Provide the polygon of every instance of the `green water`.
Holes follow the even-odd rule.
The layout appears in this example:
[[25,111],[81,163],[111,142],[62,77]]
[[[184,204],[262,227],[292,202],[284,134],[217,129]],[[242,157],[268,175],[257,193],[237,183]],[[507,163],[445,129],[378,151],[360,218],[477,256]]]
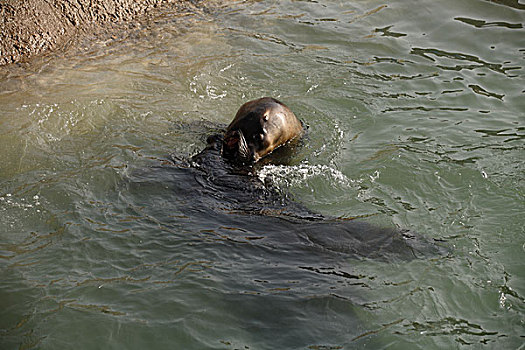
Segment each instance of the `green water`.
[[[525,5],[517,1],[425,1],[407,1],[279,1],[237,2],[206,14],[178,16],[169,12],[119,40],[86,44],[80,54],[37,60],[32,67],[3,67],[0,82],[0,343],[2,349],[355,349],[522,349],[525,345],[525,210],[524,187],[525,73]],[[204,148],[207,135],[230,121],[241,103],[263,96],[275,96],[287,104],[309,126],[307,138],[288,166],[266,165],[259,173],[314,211],[334,217],[360,218],[378,226],[407,228],[426,238],[439,240],[451,250],[448,255],[405,261],[358,259],[327,253],[316,255],[264,240],[264,230],[247,232],[212,216],[204,223],[185,214],[182,195],[173,190],[175,181],[154,173],[170,152],[186,158]]]

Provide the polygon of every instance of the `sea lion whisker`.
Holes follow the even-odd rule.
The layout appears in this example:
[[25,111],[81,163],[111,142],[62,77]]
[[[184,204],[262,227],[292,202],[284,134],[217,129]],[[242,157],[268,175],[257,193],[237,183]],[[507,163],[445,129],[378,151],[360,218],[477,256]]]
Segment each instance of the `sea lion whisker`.
[[239,138],[238,146],[238,150],[240,157],[244,159],[248,159],[249,157],[250,152],[245,138],[244,135],[241,130],[237,130],[237,131]]

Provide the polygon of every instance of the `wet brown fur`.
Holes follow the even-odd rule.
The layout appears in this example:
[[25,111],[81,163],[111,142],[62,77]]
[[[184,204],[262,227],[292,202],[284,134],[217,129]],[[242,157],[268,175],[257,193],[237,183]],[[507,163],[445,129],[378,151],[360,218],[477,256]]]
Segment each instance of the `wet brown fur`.
[[244,162],[255,162],[272,152],[277,148],[302,135],[304,131],[302,124],[291,110],[285,105],[276,99],[269,97],[264,97],[259,99],[247,102],[241,106],[233,120],[228,127],[224,136],[223,149],[223,156]]

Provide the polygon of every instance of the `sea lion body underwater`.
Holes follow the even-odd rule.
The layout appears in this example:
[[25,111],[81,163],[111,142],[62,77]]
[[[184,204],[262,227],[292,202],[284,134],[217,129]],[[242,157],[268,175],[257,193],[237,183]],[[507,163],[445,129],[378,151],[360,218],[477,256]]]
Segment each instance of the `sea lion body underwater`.
[[281,102],[271,97],[264,97],[259,99],[247,102],[240,107],[233,120],[227,128],[224,136],[222,153],[225,158],[244,163],[254,163],[279,147],[299,137],[305,132],[302,124],[291,110]]
[[[215,228],[217,222],[231,222],[243,232],[250,232],[264,239],[258,242],[272,242],[278,244],[291,244],[290,249],[306,249],[309,254],[318,248],[320,252],[330,252],[358,257],[385,259],[389,258],[410,260],[414,258],[447,254],[447,249],[406,230],[376,227],[365,222],[328,217],[314,212],[292,199],[284,192],[253,175],[255,167],[243,166],[258,160],[281,146],[300,137],[304,131],[302,124],[286,106],[272,98],[263,98],[243,104],[224,134],[213,134],[208,137],[206,149],[190,158],[190,164],[173,156],[176,176],[171,177],[177,193],[183,204],[180,210],[188,217],[196,217],[196,222],[209,223]],[[247,220],[247,215],[254,216]]]

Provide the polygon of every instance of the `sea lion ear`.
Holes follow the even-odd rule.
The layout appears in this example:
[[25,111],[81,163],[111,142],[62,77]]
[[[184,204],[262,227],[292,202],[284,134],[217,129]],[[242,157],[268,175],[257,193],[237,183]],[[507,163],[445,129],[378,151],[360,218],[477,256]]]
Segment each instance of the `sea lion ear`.
[[263,119],[264,121],[268,121],[269,119],[270,110],[266,110],[264,114],[263,115]]

